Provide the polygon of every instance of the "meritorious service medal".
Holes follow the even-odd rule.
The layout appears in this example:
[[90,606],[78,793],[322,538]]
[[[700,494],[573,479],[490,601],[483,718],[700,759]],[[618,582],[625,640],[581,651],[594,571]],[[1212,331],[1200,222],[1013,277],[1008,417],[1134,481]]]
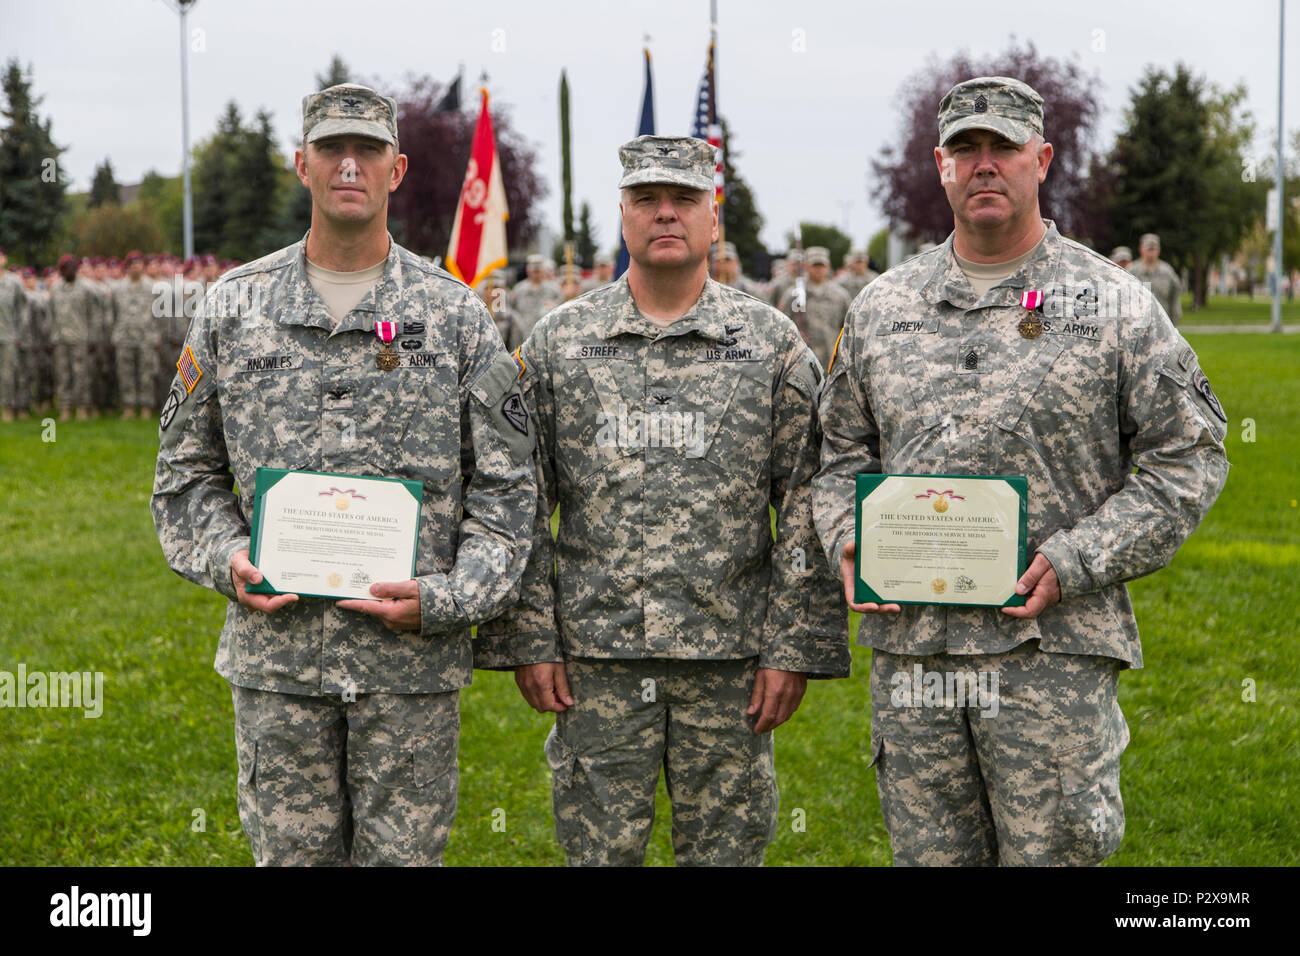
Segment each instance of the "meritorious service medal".
[[376,366],[383,371],[392,371],[400,366],[400,355],[391,347],[391,342],[395,336],[396,328],[396,321],[390,321],[376,320],[375,325],[376,336],[383,344],[383,350],[376,355]]
[[1029,311],[1020,321],[1018,325],[1019,334],[1024,338],[1029,339],[1037,338],[1043,332],[1043,321],[1036,311],[1041,308],[1044,294],[1040,291],[1027,291],[1022,294],[1022,305]]

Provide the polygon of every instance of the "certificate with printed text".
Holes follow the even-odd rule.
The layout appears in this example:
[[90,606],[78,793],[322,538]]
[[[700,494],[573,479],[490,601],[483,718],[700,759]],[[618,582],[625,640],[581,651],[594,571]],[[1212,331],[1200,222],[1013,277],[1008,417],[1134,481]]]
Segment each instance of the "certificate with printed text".
[[1027,479],[1021,476],[973,476],[860,474],[856,476],[855,569],[855,603],[934,604],[1002,607],[1024,605],[1025,598],[1015,593],[1015,583],[1027,568]]
[[423,486],[418,481],[263,468],[257,468],[249,560],[264,574],[262,583],[245,588],[252,593],[292,593],[310,597],[371,599],[370,584],[383,581],[404,581],[414,577]]

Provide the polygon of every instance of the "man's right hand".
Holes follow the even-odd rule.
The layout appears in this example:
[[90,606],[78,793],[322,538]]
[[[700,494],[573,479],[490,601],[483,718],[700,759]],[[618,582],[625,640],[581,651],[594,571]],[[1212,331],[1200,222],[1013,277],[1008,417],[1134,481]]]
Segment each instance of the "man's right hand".
[[842,550],[841,569],[846,601],[851,609],[860,613],[885,614],[898,614],[901,610],[901,606],[897,604],[853,603],[855,568],[855,543],[851,540],[846,542]]
[[256,584],[262,582],[262,573],[249,562],[249,551],[245,549],[234,553],[231,558],[231,578],[240,604],[253,610],[269,614],[286,605],[298,601],[298,594],[251,594],[246,591],[246,584]]
[[551,711],[558,713],[575,704],[570,692],[564,663],[544,662],[517,667],[515,671],[516,683],[528,704],[539,713]]

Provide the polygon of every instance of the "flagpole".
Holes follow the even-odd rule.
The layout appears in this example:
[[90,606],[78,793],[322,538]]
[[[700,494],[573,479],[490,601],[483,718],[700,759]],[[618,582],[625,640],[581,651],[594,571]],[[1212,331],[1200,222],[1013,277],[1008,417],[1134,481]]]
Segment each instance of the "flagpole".
[[[716,47],[717,35],[717,0],[710,0],[710,82],[712,87],[710,108],[714,114],[714,120],[720,128],[720,120],[717,115]],[[718,261],[721,262],[722,250],[725,241],[725,220],[722,207],[723,197],[717,194],[715,203],[718,215]],[[719,142],[721,145],[721,133],[719,133]]]

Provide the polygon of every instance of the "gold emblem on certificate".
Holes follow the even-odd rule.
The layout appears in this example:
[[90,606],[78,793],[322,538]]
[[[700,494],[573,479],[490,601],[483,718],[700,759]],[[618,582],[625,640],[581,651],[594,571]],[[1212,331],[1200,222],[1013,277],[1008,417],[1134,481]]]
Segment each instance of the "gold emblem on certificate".
[[997,607],[1024,604],[1024,598],[1015,594],[1015,584],[1027,566],[1027,480],[1018,476],[857,475],[856,556],[855,603],[941,604]]

